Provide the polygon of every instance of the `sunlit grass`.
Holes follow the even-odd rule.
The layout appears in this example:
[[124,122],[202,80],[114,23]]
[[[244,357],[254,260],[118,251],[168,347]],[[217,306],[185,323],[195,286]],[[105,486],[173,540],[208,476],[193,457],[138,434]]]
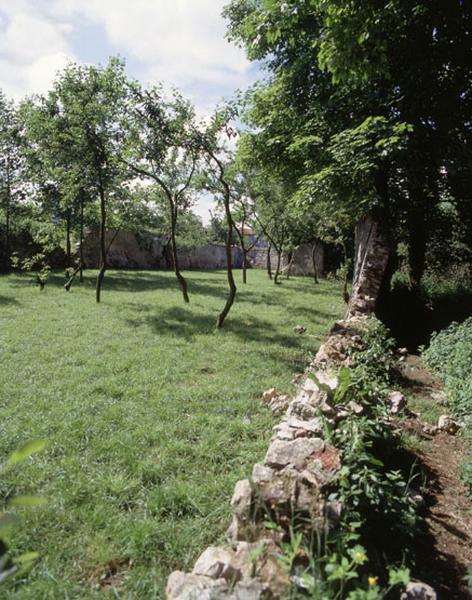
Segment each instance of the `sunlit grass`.
[[[14,553],[37,549],[42,558],[24,580],[2,587],[0,597],[20,599],[71,598],[161,598],[169,571],[188,568],[206,543],[221,539],[229,521],[229,501],[235,481],[249,475],[252,464],[263,457],[274,422],[259,400],[263,390],[273,386],[288,392],[294,373],[302,371],[333,320],[341,315],[343,308],[338,282],[324,282],[317,287],[311,279],[293,279],[276,288],[261,271],[250,271],[248,286],[239,285],[238,299],[223,331],[215,332],[214,323],[226,296],[224,272],[188,272],[191,305],[184,305],[171,273],[113,271],[107,275],[101,305],[94,304],[94,273],[88,273],[85,284],[64,293],[61,276],[56,274],[41,294],[27,276],[14,275],[0,278],[0,353],[1,450],[4,457],[24,441],[35,438],[49,439],[49,449],[1,478],[0,498],[23,493],[41,494],[50,499],[48,505],[25,513],[11,540]],[[297,335],[292,329],[298,324],[308,328],[305,335]]]

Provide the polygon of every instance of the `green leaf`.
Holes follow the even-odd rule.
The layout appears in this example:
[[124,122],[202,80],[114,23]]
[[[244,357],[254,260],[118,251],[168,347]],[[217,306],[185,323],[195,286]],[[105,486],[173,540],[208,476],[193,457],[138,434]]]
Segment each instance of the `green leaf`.
[[342,402],[346,395],[349,388],[351,384],[351,373],[350,369],[346,367],[342,367],[339,372],[338,377],[339,383],[335,393],[334,398],[335,404]]
[[393,586],[396,585],[401,585],[405,586],[409,583],[411,578],[410,571],[407,567],[403,569],[389,569],[389,584]]
[[13,452],[10,457],[8,461],[9,464],[15,464],[24,460],[33,454],[42,451],[46,448],[47,444],[46,440],[33,440],[28,442],[18,449]]
[[37,496],[32,496],[25,495],[21,496],[17,496],[9,501],[9,506],[20,507],[35,507],[44,505],[48,502],[46,498]]
[[15,558],[15,563],[26,564],[36,560],[40,557],[38,552],[29,552],[21,555]]

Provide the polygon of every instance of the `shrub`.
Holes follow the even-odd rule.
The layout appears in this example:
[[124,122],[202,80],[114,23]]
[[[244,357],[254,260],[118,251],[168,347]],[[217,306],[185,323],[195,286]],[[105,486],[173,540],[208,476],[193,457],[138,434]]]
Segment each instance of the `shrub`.
[[[466,435],[471,443],[472,440],[472,316],[461,323],[453,323],[443,331],[433,334],[429,348],[423,352],[423,358],[427,366],[444,381],[445,391],[448,403],[455,415],[464,419]],[[472,495],[472,451],[462,468],[462,476]]]

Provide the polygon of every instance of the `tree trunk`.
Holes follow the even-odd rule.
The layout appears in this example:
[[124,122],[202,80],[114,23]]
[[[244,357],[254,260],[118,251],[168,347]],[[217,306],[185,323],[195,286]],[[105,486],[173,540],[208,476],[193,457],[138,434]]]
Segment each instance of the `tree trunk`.
[[107,260],[107,254],[105,242],[106,228],[106,202],[104,190],[100,186],[100,212],[101,216],[100,227],[100,268],[96,284],[96,302],[100,304],[101,298],[101,289],[107,266],[106,262]]
[[10,175],[10,162],[7,158],[7,181],[6,198],[6,202],[5,229],[5,255],[4,259],[5,265],[5,270],[8,272],[10,269],[10,241],[11,232],[10,234],[11,222],[11,198]]
[[67,266],[69,267],[71,264],[71,216],[70,211],[68,211],[66,217],[66,256]]
[[274,283],[276,284],[280,284],[279,277],[280,273],[282,250],[279,251],[276,247],[277,255],[277,262],[276,269],[274,277]]
[[295,252],[291,252],[289,256],[289,260],[287,268],[286,277],[287,281],[290,278],[292,266],[293,266],[293,262],[295,254]]
[[230,207],[230,194],[228,186],[225,184],[224,204],[227,222],[226,254],[227,260],[227,276],[229,287],[229,294],[224,308],[218,317],[216,325],[218,329],[222,328],[225,320],[234,302],[237,290],[235,283],[233,274],[232,255],[232,250],[231,245],[233,229],[233,222]]
[[83,245],[84,239],[84,191],[82,188],[80,191],[80,231],[79,236],[80,234],[79,247],[79,258],[80,262],[79,267],[79,277],[80,283],[83,283],[84,279],[83,275],[84,265]]
[[248,268],[247,261],[247,252],[243,247],[243,274],[242,281],[243,279],[243,284],[247,284],[247,266]]
[[79,264],[79,265],[74,271],[64,286],[64,289],[68,292],[70,291],[72,284],[76,276],[81,270],[81,264]]
[[315,284],[319,284],[318,275],[317,265],[316,260],[316,252],[318,247],[318,243],[316,240],[313,242],[312,251],[312,262],[313,266],[314,280]]
[[10,212],[10,203],[9,192],[7,192],[8,196],[7,198],[6,209],[5,233],[5,255],[4,259],[5,265],[5,270],[8,271],[10,270],[10,217],[11,219]]
[[366,315],[374,312],[390,254],[390,249],[382,221],[370,214],[356,225],[355,238],[356,249],[353,284],[347,312],[347,317]]
[[190,301],[188,293],[188,289],[187,284],[185,279],[182,275],[179,268],[176,238],[177,210],[176,205],[174,199],[169,198],[169,202],[171,214],[171,244],[174,267],[174,271],[183,295],[184,302],[189,303]]
[[272,249],[271,243],[269,243],[267,251],[267,272],[270,280],[272,280],[272,276],[271,259],[271,247]]

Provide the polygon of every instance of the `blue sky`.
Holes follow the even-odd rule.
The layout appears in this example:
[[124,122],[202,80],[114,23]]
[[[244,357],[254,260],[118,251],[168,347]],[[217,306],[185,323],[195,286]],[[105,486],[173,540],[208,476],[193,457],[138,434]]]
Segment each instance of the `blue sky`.
[[[220,13],[227,0],[0,0],[0,85],[7,96],[19,99],[25,95],[47,91],[56,72],[70,60],[89,63],[105,63],[110,55],[118,54],[125,58],[129,75],[148,85],[158,81],[176,86],[192,100],[201,115],[209,114],[222,97],[230,97],[236,89],[244,89],[260,76],[258,68],[247,61],[243,51],[228,43],[225,37],[225,23]],[[208,200],[201,200],[196,211],[206,219],[208,212]]]

